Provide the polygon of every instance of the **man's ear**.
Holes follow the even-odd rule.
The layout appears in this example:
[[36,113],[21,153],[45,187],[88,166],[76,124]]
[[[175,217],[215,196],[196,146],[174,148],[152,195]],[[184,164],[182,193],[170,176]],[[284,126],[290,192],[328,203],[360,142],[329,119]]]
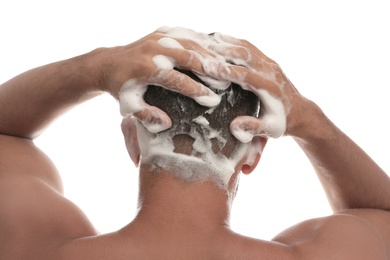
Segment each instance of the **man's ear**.
[[250,143],[250,147],[248,153],[242,166],[241,171],[245,174],[249,174],[255,169],[259,162],[263,151],[268,139],[264,138],[265,137],[255,136]]
[[126,147],[131,159],[137,168],[140,160],[140,150],[138,141],[136,125],[136,121],[137,119],[133,117],[127,117],[122,120],[121,126],[122,132],[124,136],[125,142]]

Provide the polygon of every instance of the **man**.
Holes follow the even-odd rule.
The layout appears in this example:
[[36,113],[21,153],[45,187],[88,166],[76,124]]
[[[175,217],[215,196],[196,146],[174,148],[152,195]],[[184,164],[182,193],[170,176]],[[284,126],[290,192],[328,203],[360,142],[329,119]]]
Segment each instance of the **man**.
[[[127,46],[97,50],[84,55],[31,70],[3,84],[0,91],[0,259],[387,259],[390,246],[390,186],[388,176],[355,144],[334,125],[315,104],[300,95],[275,63],[247,42],[220,35],[207,37],[201,34],[194,37],[173,30],[163,29]],[[63,196],[60,178],[50,160],[34,146],[32,140],[54,119],[71,107],[97,95],[105,90],[121,101],[121,112],[125,117],[122,127],[130,157],[137,165],[141,157],[140,178],[139,213],[132,222],[117,232],[99,235],[80,210]],[[267,137],[277,137],[282,135],[292,136],[306,153],[319,177],[335,212],[332,216],[305,221],[282,232],[271,241],[263,241],[238,235],[229,228],[229,212],[239,172],[249,173],[256,167]],[[236,140],[227,133],[220,134],[210,116],[219,105],[236,105],[229,97],[232,91],[225,82],[232,82],[255,93],[262,103],[257,117],[256,101],[247,103],[256,104],[230,123],[230,129]],[[155,106],[162,105],[154,96],[152,88],[145,94],[147,85],[158,85],[191,97],[203,107],[208,106],[195,119],[179,121],[179,125],[190,122],[190,127],[178,127],[176,119]],[[219,89],[220,97],[201,84],[174,68],[191,71],[205,82]],[[226,162],[218,169],[211,163]],[[135,115],[142,124],[134,121],[129,115]],[[144,94],[150,104],[145,104],[141,98]],[[158,149],[162,144],[165,148],[163,153]],[[224,148],[233,141],[234,147]]]

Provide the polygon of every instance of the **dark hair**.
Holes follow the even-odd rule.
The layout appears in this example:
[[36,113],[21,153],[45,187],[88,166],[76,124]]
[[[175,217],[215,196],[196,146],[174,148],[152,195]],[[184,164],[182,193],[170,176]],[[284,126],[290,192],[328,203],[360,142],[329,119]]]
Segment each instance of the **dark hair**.
[[154,85],[149,86],[144,96],[144,100],[150,105],[158,107],[167,113],[170,117],[173,123],[172,127],[163,132],[169,131],[175,144],[175,148],[176,152],[189,154],[193,152],[192,145],[195,139],[190,136],[195,131],[201,136],[209,138],[210,132],[209,128],[205,127],[193,120],[201,116],[206,118],[209,123],[210,128],[219,131],[219,138],[211,139],[212,143],[212,149],[215,154],[220,152],[228,157],[230,156],[239,141],[230,133],[229,125],[233,119],[241,115],[258,116],[260,104],[259,100],[255,94],[249,91],[243,90],[239,85],[232,83],[227,89],[223,90],[216,89],[199,79],[194,73],[188,71],[178,70],[189,76],[193,79],[209,87],[216,93],[221,96],[221,101],[219,105],[213,108],[206,107],[199,104],[191,98],[185,96]]

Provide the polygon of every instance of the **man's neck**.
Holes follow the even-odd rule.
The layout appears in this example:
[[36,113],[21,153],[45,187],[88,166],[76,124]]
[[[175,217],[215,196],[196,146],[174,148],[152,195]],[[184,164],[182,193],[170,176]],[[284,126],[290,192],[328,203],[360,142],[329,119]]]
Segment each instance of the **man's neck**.
[[229,228],[229,219],[232,196],[212,181],[195,182],[183,181],[173,174],[156,170],[150,171],[145,165],[141,165],[140,174],[139,210],[135,220],[119,231],[119,235],[127,241],[127,245],[132,245],[135,254],[141,259],[147,258],[150,250],[159,252],[162,259],[171,259],[175,258],[188,259],[197,255],[197,259],[209,259],[211,255],[216,259],[224,259],[240,255],[247,250],[247,246],[242,247],[243,237],[236,234]]
[[214,230],[219,227],[227,228],[229,224],[230,205],[231,203],[228,198],[228,193],[220,188],[211,181],[197,182],[190,183],[179,179],[172,174],[164,172],[155,171],[151,172],[147,166],[141,166],[140,178],[139,212],[136,218],[137,221],[148,223],[159,229],[183,229],[183,231],[189,228],[194,228],[199,231],[204,230]]

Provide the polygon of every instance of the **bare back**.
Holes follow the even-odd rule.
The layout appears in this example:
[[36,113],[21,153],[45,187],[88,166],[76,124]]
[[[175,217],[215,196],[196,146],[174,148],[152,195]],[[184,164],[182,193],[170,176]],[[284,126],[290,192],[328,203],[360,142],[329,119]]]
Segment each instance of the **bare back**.
[[[365,209],[349,210],[327,217],[305,221],[282,232],[271,241],[265,241],[241,236],[221,227],[220,231],[214,230],[207,234],[197,234],[189,229],[181,235],[177,233],[152,233],[153,237],[165,237],[165,240],[153,240],[150,236],[150,230],[145,230],[135,223],[119,231],[104,235],[99,235],[79,208],[63,196],[60,178],[52,163],[30,140],[0,135],[0,259],[132,259],[137,256],[142,259],[170,259],[178,255],[187,259],[348,259],[387,259],[390,246],[390,215],[387,211]],[[183,234],[193,232],[189,237]]]

